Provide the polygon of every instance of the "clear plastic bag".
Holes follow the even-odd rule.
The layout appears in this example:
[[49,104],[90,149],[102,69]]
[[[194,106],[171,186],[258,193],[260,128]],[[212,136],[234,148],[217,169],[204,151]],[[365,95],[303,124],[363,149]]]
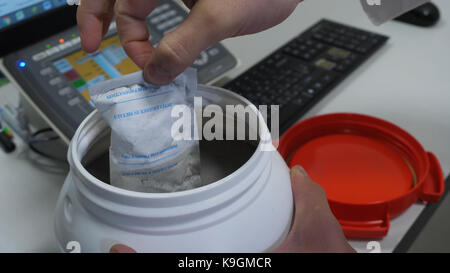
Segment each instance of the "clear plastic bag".
[[[178,118],[171,116],[172,108],[176,105],[184,105],[190,108],[193,116],[193,98],[197,85],[196,70],[189,68],[172,82],[162,86],[156,86],[149,84],[144,81],[142,72],[136,73],[101,83],[90,88],[89,92],[92,100],[103,117],[111,128],[110,165],[111,185],[129,190],[143,192],[172,192],[186,190],[202,186],[200,175],[200,157],[198,140],[177,140],[172,131],[172,125]],[[194,121],[192,127],[187,129],[196,130]]]

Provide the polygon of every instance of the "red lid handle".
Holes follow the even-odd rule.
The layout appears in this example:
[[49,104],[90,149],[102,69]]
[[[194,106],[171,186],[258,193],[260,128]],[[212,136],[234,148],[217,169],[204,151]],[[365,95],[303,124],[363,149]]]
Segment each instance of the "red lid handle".
[[424,182],[422,194],[420,198],[424,201],[431,202],[438,202],[443,194],[445,185],[443,173],[441,167],[437,158],[433,153],[429,152],[427,154],[429,159],[430,169],[428,174]]
[[387,235],[390,225],[389,216],[386,214],[384,218],[379,220],[375,220],[363,222],[359,221],[345,221],[339,220],[340,223],[344,232],[344,235],[349,238],[364,239],[372,238],[374,239],[383,237]]

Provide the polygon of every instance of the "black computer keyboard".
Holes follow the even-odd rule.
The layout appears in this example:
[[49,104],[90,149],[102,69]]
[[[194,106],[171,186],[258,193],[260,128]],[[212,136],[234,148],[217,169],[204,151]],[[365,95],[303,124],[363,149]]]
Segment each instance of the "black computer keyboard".
[[284,132],[308,110],[365,61],[387,41],[388,37],[327,20],[321,20],[315,25],[280,48],[235,79],[224,86],[226,88],[244,96],[256,105],[280,105],[280,133]]

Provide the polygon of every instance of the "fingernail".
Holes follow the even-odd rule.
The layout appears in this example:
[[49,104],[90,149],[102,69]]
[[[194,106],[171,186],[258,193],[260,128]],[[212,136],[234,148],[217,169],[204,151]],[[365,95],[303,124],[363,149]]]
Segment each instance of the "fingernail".
[[135,253],[135,250],[127,246],[119,244],[112,246],[110,250],[110,253]]
[[157,67],[151,64],[149,65],[148,65],[146,70],[145,71],[146,80],[151,83],[153,84],[160,85],[165,84],[171,81],[170,76],[171,75],[169,75]]
[[294,166],[291,170],[292,175],[295,177],[306,177],[307,175],[306,171],[301,167],[301,166],[298,165]]

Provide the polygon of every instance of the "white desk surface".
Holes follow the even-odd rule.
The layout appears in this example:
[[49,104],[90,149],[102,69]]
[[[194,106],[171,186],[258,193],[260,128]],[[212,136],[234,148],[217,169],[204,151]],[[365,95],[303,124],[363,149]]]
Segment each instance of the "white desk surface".
[[[448,51],[450,43],[450,26],[446,12],[450,11],[450,0],[435,0],[441,11],[442,17],[438,25],[432,28],[421,28],[397,22],[389,22],[379,27],[373,26],[366,16],[357,0],[307,0],[300,4],[292,16],[279,26],[258,34],[225,40],[224,45],[240,59],[241,65],[225,76],[232,78],[241,73],[265,56],[322,18],[330,19],[390,36],[388,44],[335,89],[304,117],[333,112],[355,112],[368,114],[388,120],[404,128],[417,138],[426,149],[436,154],[440,161],[446,177],[450,170],[450,94],[449,73],[450,55]],[[52,174],[41,170],[19,152],[12,155],[6,155],[0,151],[0,244],[0,251],[34,252],[57,251],[53,233],[53,211],[59,190],[64,180],[64,175]],[[382,251],[388,252],[392,251],[425,205],[417,203],[399,217],[391,221],[391,228],[388,235],[380,241]],[[352,246],[362,253],[367,251],[365,241],[351,241]]]

